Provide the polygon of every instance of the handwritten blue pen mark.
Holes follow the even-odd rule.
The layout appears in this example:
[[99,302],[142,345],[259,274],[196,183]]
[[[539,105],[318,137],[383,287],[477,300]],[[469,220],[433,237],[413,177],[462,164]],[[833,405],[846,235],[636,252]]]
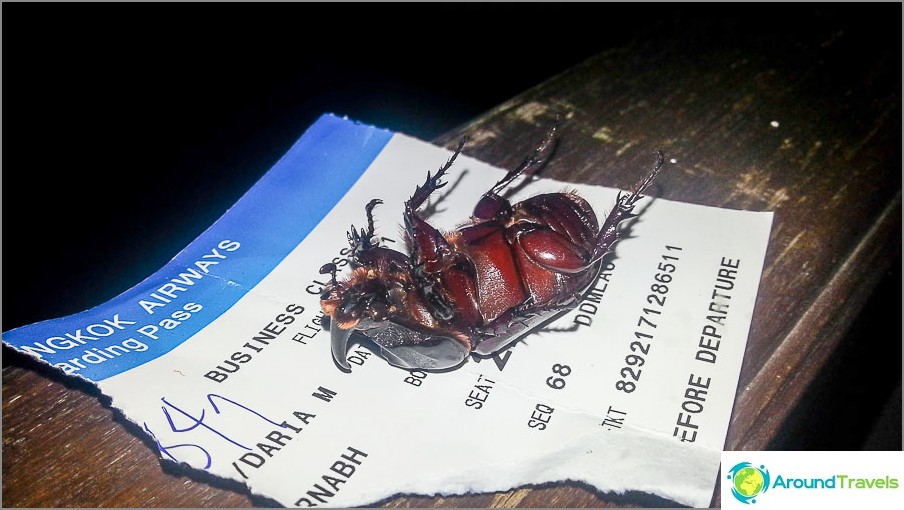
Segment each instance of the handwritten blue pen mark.
[[[172,416],[165,406],[161,407],[172,432],[180,433],[192,431],[200,426],[212,432],[228,442],[245,450],[252,450],[252,449],[231,438],[204,422],[206,415],[206,410],[202,408],[200,416],[196,417],[167,400],[165,396],[160,398],[163,403],[191,420],[193,424],[180,429],[175,423]],[[215,403],[214,398],[227,402],[238,408],[250,413],[268,423],[285,429],[289,424],[274,421],[255,410],[229,398],[216,394],[208,394],[206,398],[217,415],[223,414],[223,410]],[[187,443],[168,446],[163,446],[145,422],[143,427],[152,437],[161,453],[175,462],[180,462],[170,451],[178,448],[193,447],[201,450],[207,458],[207,462],[203,469],[208,469],[212,464],[212,457],[206,449],[197,444]]]
[[146,423],[143,424],[145,430],[154,440],[160,452],[175,462],[179,463],[180,461],[175,456],[170,453],[170,450],[188,446],[189,447],[193,447],[199,449],[206,457],[206,465],[201,469],[207,469],[211,467],[212,463],[212,457],[208,451],[199,445],[186,443],[168,446],[163,446],[161,442],[157,439],[155,434],[151,430]]

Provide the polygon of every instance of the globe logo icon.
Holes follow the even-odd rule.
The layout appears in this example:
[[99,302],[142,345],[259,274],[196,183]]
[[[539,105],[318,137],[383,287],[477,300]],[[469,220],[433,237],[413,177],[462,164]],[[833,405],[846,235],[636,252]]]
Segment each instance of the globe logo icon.
[[768,470],[763,466],[756,467],[748,462],[742,462],[737,464],[729,470],[727,477],[731,482],[731,491],[734,497],[739,501],[746,504],[756,503],[755,497],[766,491],[769,487],[769,483],[770,479]]

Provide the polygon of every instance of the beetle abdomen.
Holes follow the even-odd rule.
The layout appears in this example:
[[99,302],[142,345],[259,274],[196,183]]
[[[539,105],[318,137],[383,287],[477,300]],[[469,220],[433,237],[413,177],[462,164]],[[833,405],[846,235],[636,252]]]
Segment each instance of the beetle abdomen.
[[463,228],[460,232],[458,247],[472,263],[475,271],[478,309],[484,324],[491,322],[511,308],[522,303],[527,296],[521,280],[521,276],[511,246],[506,238],[504,230],[498,226],[489,226],[485,223]]
[[483,321],[479,306],[479,294],[473,271],[454,266],[442,272],[441,278],[442,282],[457,310],[457,319],[462,326],[469,327],[480,325]]
[[525,221],[546,226],[569,240],[576,245],[586,248],[593,246],[599,230],[599,224],[595,213],[589,203],[581,197],[573,193],[554,193],[536,195],[513,205],[513,218],[517,221]]
[[556,241],[562,241],[560,236],[547,227],[535,225],[520,224],[510,229],[509,234],[523,283],[532,302],[540,304],[554,300],[561,291],[568,276],[559,271],[554,270],[551,266],[581,262],[557,249],[550,249],[550,239],[554,237]]

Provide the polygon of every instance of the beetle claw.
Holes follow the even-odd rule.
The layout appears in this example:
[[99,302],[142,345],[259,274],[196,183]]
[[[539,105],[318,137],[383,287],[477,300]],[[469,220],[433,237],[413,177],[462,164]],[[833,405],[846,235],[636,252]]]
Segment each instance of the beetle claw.
[[332,355],[335,362],[343,371],[350,372],[351,368],[347,360],[347,355],[349,342],[353,329],[344,329],[339,326],[336,321],[331,321],[330,334],[331,332],[331,345]]

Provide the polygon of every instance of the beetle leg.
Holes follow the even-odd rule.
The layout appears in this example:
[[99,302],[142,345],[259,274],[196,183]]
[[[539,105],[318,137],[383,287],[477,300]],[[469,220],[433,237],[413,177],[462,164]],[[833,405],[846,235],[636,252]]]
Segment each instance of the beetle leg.
[[452,155],[442,167],[440,167],[436,174],[432,175],[428,171],[426,180],[422,186],[417,186],[414,193],[405,204],[406,214],[409,210],[413,211],[420,207],[434,191],[448,184],[440,180],[452,165],[463,149],[466,139],[462,139]]
[[459,254],[454,249],[434,228],[417,217],[419,227],[414,231],[411,261],[411,276],[414,281],[414,287],[427,305],[431,316],[438,321],[445,322],[451,321],[457,316],[469,325],[480,320],[480,313],[477,309],[476,294],[470,263]]
[[506,216],[511,213],[511,204],[499,194],[519,176],[525,172],[532,173],[537,169],[543,166],[549,158],[553,149],[557,124],[554,124],[538,147],[515,169],[510,171],[481,197],[474,209],[473,216],[479,219],[491,219],[501,215]]
[[362,228],[359,233],[352,224],[347,236],[350,244],[356,257],[361,253],[372,249],[378,245],[373,239],[375,230],[373,215],[373,210],[375,206],[384,203],[379,199],[373,199],[366,205],[365,209],[367,220],[367,229]]
[[379,199],[372,199],[365,207],[365,212],[366,214],[368,227],[366,233],[366,237],[369,239],[373,238],[375,230],[373,214],[373,210],[375,206],[384,203]]
[[412,275],[417,283],[417,287],[424,299],[430,306],[430,312],[433,317],[441,321],[447,321],[452,319],[455,311],[451,304],[445,300],[438,289],[440,288],[440,282],[427,274],[422,265],[417,265],[413,267]]
[[597,261],[607,254],[618,239],[618,224],[637,215],[631,214],[637,201],[642,198],[641,194],[652,182],[664,165],[664,157],[661,151],[656,150],[657,161],[649,175],[635,187],[634,191],[627,195],[619,193],[615,207],[609,214],[600,229],[591,258],[591,263]]
[[528,171],[532,172],[543,165],[549,158],[554,147],[555,135],[558,125],[554,124],[547,133],[545,138],[535,150],[523,161],[521,165],[514,170],[510,171],[484,195],[498,194],[521,174]]
[[319,273],[324,274],[331,273],[330,285],[334,287],[338,285],[336,277],[338,269],[336,264],[330,262],[325,264],[320,268]]
[[465,140],[463,139],[449,160],[433,175],[428,172],[426,180],[422,186],[417,186],[414,193],[409,200],[405,202],[405,208],[403,216],[407,236],[411,244],[411,258],[412,266],[420,269],[414,274],[424,283],[423,279],[426,275],[440,272],[453,262],[453,255],[454,251],[442,234],[425,220],[418,215],[417,210],[433,192],[447,184],[440,180],[452,165],[463,148]]
[[418,186],[413,196],[406,202],[403,216],[406,232],[410,246],[410,264],[414,287],[427,305],[431,316],[438,321],[446,322],[452,320],[458,312],[469,323],[474,322],[479,315],[475,308],[475,304],[467,298],[474,292],[465,285],[455,289],[448,296],[442,289],[449,289],[449,281],[461,282],[461,270],[454,268],[461,261],[462,257],[439,230],[431,225],[418,214],[417,210],[426,200],[432,192],[446,185],[440,179],[451,166],[466,142],[462,140],[457,149],[444,166],[434,176],[429,173],[423,186]]

